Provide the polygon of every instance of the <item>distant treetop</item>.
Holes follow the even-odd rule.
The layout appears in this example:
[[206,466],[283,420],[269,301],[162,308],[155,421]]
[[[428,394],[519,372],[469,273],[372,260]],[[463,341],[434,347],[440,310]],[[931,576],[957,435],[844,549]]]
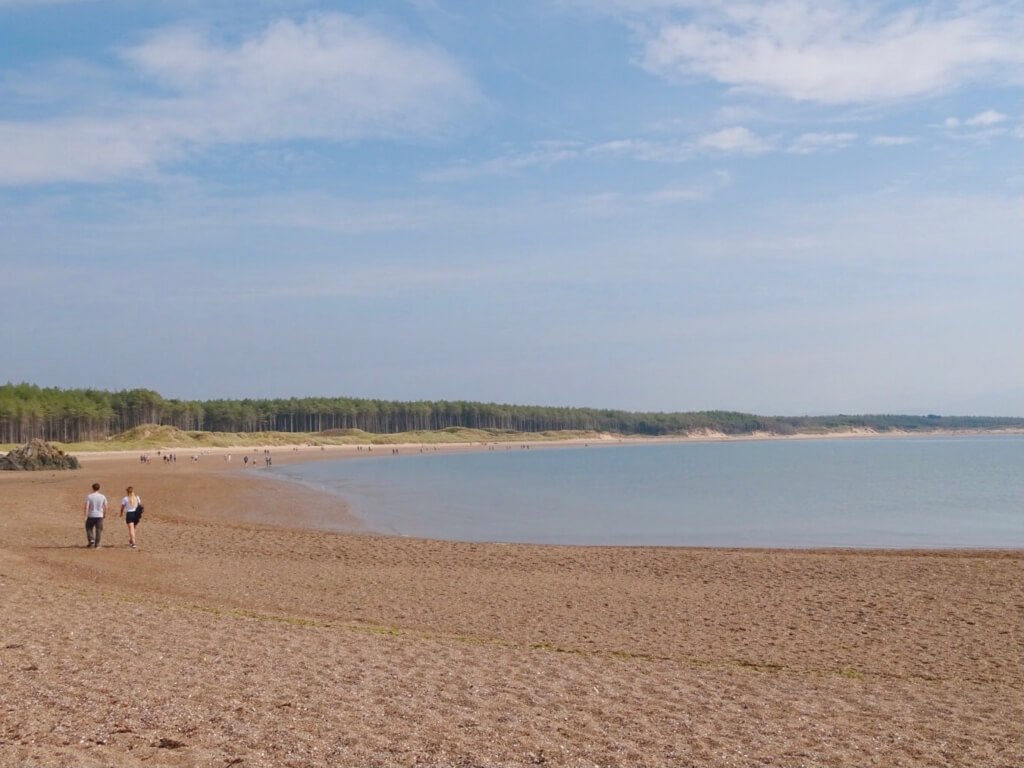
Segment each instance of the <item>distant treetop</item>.
[[1024,418],[890,415],[764,416],[730,411],[672,412],[636,412],[606,409],[534,406],[458,401],[392,401],[346,397],[188,401],[164,398],[153,390],[137,389],[114,392],[92,389],[41,388],[33,384],[8,384],[0,386],[0,443],[15,444],[38,438],[66,443],[101,440],[145,424],[165,425],[188,431],[317,433],[327,430],[356,429],[379,434],[455,428],[531,432],[570,430],[606,432],[628,435],[665,436],[680,434],[719,433],[726,435],[824,433],[861,429],[879,432],[1024,429]]

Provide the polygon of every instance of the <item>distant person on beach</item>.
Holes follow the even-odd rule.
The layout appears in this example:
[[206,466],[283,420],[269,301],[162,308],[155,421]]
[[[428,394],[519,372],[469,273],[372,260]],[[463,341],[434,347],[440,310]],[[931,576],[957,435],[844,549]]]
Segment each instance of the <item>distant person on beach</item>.
[[136,542],[136,527],[140,521],[142,512],[142,503],[141,499],[134,491],[133,487],[129,486],[126,490],[126,495],[122,501],[119,516],[123,515],[127,525],[129,537],[129,547],[133,549],[137,549]]
[[103,525],[103,519],[108,507],[108,500],[100,491],[100,483],[92,483],[92,493],[87,495],[84,506],[85,518],[85,528],[88,541],[87,548],[99,548]]

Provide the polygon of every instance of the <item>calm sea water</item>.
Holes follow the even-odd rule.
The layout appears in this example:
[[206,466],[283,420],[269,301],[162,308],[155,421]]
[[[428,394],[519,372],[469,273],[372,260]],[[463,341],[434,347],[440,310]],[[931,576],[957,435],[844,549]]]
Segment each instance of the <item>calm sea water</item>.
[[354,513],[378,532],[450,540],[602,545],[652,545],[741,547],[1024,548],[1024,436],[955,437],[739,442],[534,448],[454,454],[431,453],[365,458],[274,467],[273,474],[345,497]]

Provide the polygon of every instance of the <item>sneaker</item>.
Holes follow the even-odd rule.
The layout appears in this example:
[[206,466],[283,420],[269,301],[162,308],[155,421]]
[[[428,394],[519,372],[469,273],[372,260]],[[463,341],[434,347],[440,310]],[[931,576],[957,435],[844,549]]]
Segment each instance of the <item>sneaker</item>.
[[137,549],[137,547],[135,543],[130,543],[129,546],[132,549]]

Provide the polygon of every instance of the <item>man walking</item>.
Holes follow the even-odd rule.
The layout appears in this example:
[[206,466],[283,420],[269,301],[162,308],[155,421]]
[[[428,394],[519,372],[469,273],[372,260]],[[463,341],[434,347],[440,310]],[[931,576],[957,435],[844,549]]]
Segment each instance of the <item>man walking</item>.
[[100,492],[100,484],[95,482],[92,486],[92,492],[86,498],[84,507],[85,517],[85,527],[88,540],[87,548],[99,548],[103,526],[103,520],[108,507],[107,498]]

